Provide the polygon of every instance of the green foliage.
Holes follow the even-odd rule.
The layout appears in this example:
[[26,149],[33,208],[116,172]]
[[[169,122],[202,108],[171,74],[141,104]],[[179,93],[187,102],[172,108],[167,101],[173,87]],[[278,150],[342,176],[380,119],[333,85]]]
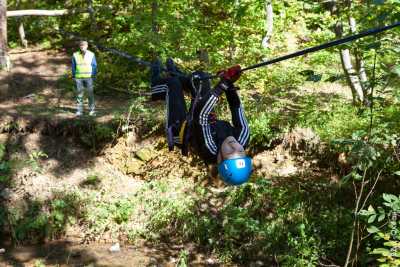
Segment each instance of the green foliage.
[[[347,239],[351,218],[351,212],[337,204],[341,202],[341,195],[332,194],[333,187],[327,183],[304,182],[297,184],[287,184],[280,186],[274,186],[268,181],[260,177],[254,182],[241,187],[227,188],[219,194],[201,186],[190,188],[187,180],[179,178],[175,179],[154,180],[146,183],[130,196],[110,201],[99,201],[99,196],[92,195],[88,200],[87,213],[82,222],[89,227],[88,232],[95,237],[107,231],[117,238],[121,231],[128,233],[132,242],[139,238],[157,242],[166,238],[186,242],[193,242],[217,253],[221,260],[245,263],[255,259],[263,260],[267,265],[275,256],[281,266],[293,266],[316,265],[322,255],[338,262],[342,261],[344,254],[342,250]],[[180,252],[179,264],[184,267],[188,262],[188,251],[184,250]],[[297,190],[300,184],[303,189]]]
[[7,184],[9,181],[11,170],[11,168],[9,162],[4,160],[6,155],[6,149],[5,145],[1,144],[0,145],[0,185],[3,184]]
[[26,209],[19,207],[14,207],[7,210],[5,209],[3,214],[7,219],[8,226],[13,232],[13,237],[16,241],[25,242],[29,241],[34,242],[40,242],[47,238],[49,239],[58,238],[62,235],[68,223],[75,223],[76,219],[80,217],[82,212],[81,207],[81,199],[77,194],[71,193],[65,194],[62,192],[58,192],[54,198],[44,202],[36,200],[30,201]]
[[171,232],[175,232],[178,229],[185,229],[186,225],[178,223],[191,214],[191,210],[193,203],[192,197],[185,194],[181,191],[185,186],[184,181],[154,181],[147,183],[134,192],[132,196],[121,198],[117,200],[100,202],[96,201],[96,196],[91,196],[88,201],[90,202],[85,219],[89,226],[88,232],[93,236],[97,236],[107,230],[116,236],[122,230],[129,235],[132,240],[139,238],[143,238],[151,240],[156,240],[164,235],[168,236]]
[[29,158],[27,161],[27,163],[31,166],[32,170],[39,173],[42,172],[42,169],[40,165],[40,160],[47,158],[48,158],[48,155],[42,151],[38,150],[40,151],[33,151],[29,154]]
[[250,115],[249,120],[249,126],[251,129],[251,146],[256,147],[264,147],[269,146],[271,142],[277,135],[277,131],[273,129],[274,123],[278,118],[277,114],[266,113],[262,113],[255,116]]
[[186,249],[180,251],[178,260],[176,266],[179,267],[188,267],[189,265],[188,261],[189,253]]
[[146,229],[150,235],[167,235],[178,230],[183,230],[187,228],[187,225],[178,223],[184,221],[184,219],[191,216],[192,212],[192,207],[194,203],[193,198],[184,194],[175,194],[176,189],[179,189],[185,186],[183,181],[181,182],[176,182],[172,186],[168,184],[168,181],[161,181],[153,181],[148,184],[142,190],[138,196],[140,201],[146,204],[146,210],[152,213],[151,214]]
[[4,158],[6,154],[6,149],[5,145],[1,144],[0,145],[0,160],[1,162]]
[[120,224],[124,222],[124,223],[128,222],[133,210],[133,208],[130,202],[126,200],[120,200],[115,203],[115,210],[112,211],[113,215],[113,219],[114,219],[116,223]]
[[333,99],[329,101],[321,103],[321,99],[316,95],[305,98],[302,102],[300,111],[298,115],[295,119],[297,120],[297,125],[306,126],[313,128],[323,140],[332,140],[338,138],[342,138],[351,137],[352,133],[367,128],[369,122],[367,114],[359,114],[357,109],[353,107],[344,101],[343,100]]
[[89,175],[88,175],[84,181],[82,182],[81,183],[82,186],[90,186],[97,187],[101,184],[101,180],[102,180],[100,175],[96,173],[94,173]]
[[144,139],[151,135],[158,132],[159,133],[162,128],[161,126],[164,125],[164,115],[165,109],[163,104],[156,106],[153,105],[151,106],[146,103],[147,99],[146,97],[138,97],[130,104],[129,109],[128,115],[122,119],[123,122],[122,131],[125,132],[132,130],[134,130],[131,126],[135,127],[135,130],[138,130],[140,134]]
[[363,218],[367,228],[368,233],[372,235],[374,242],[371,241],[371,244],[369,248],[370,252],[369,253],[375,256],[377,261],[379,262],[379,266],[400,266],[400,196],[389,194],[383,194],[383,206],[379,206],[375,209],[373,206],[369,206],[367,210],[360,211],[359,215]]
[[[343,211],[339,213],[333,199],[327,199],[326,195],[310,194],[303,192],[293,192],[291,187],[274,187],[267,181],[263,179],[257,179],[256,183],[250,183],[240,187],[228,189],[216,198],[205,188],[198,188],[199,195],[193,210],[192,204],[185,208],[192,210],[184,212],[185,216],[177,216],[175,208],[169,213],[162,213],[165,221],[170,222],[166,225],[157,223],[157,228],[151,228],[153,234],[160,231],[164,232],[167,225],[181,226],[168,233],[188,241],[195,241],[219,253],[221,258],[229,261],[232,260],[243,263],[255,258],[269,262],[273,254],[283,266],[300,266],[316,263],[323,252],[334,256],[344,241],[336,236],[337,230],[343,234],[347,231],[345,226],[349,217],[337,214],[351,214]],[[175,203],[169,202],[162,209],[172,206],[168,210],[176,205],[176,199]],[[317,184],[314,189],[319,190],[327,186],[323,184]],[[313,203],[318,203],[314,208]]]
[[80,128],[81,132],[79,136],[80,141],[85,145],[95,150],[101,145],[114,139],[115,135],[116,135],[114,127],[111,125],[104,124],[100,124],[90,120],[88,121],[85,120],[77,123],[81,124]]
[[45,263],[41,260],[36,260],[34,263],[34,267],[46,267]]
[[[26,211],[0,209],[1,218],[7,217],[15,230],[15,239],[21,240],[30,236],[41,238],[60,235],[67,223],[80,218],[92,236],[99,236],[110,230],[115,237],[127,232],[132,239],[143,238],[156,241],[168,236],[196,243],[218,253],[222,259],[245,263],[256,258],[262,258],[266,265],[275,265],[272,259],[284,266],[303,266],[322,265],[321,259],[327,258],[339,263],[344,262],[346,242],[351,231],[352,215],[345,186],[339,190],[333,185],[321,182],[274,185],[257,176],[254,182],[241,187],[225,189],[220,195],[202,187],[191,188],[184,179],[178,182],[165,177],[146,183],[131,195],[117,198],[103,199],[102,192],[95,192],[86,198],[87,214],[80,213],[82,199],[78,197],[58,196],[48,201],[32,201]],[[151,60],[155,57],[173,57],[183,69],[188,71],[202,67],[211,72],[238,63],[245,66],[336,38],[331,28],[339,21],[347,21],[350,16],[356,18],[360,30],[387,24],[400,18],[399,0],[355,2],[350,7],[336,0],[340,12],[332,15],[329,10],[330,1],[273,1],[275,17],[273,37],[269,49],[262,48],[260,44],[265,31],[264,1],[194,1],[154,1],[93,0],[95,22],[93,26],[88,14],[58,17],[27,17],[20,20],[9,18],[9,36],[11,48],[18,44],[17,28],[20,21],[24,22],[28,40],[45,48],[63,46],[70,52],[76,48],[76,44],[60,35],[56,29],[61,28],[94,40],[109,47],[115,47],[146,60]],[[397,153],[400,124],[399,50],[396,46],[399,40],[398,31],[394,30],[378,36],[364,39],[345,46],[350,48],[365,60],[367,73],[371,75],[375,52],[379,58],[376,70],[377,84],[374,100],[372,135],[368,133],[371,120],[369,110],[357,109],[349,102],[334,94],[304,93],[300,87],[309,87],[305,80],[314,82],[338,80],[342,72],[337,47],[247,73],[238,81],[251,128],[251,147],[260,149],[268,147],[279,134],[295,126],[311,127],[325,141],[332,144],[335,151],[347,153],[350,168],[342,182],[353,181],[356,187],[364,180],[370,186],[381,170],[384,176],[392,176],[400,167],[393,154]],[[134,98],[129,108],[129,116],[121,118],[122,133],[137,130],[141,139],[162,131],[164,106],[149,106],[144,95],[148,85],[148,70],[115,56],[95,50],[99,63],[98,89],[106,93],[119,89],[128,90],[140,96]],[[369,231],[376,240],[371,241],[371,253],[378,256],[382,264],[395,264],[398,259],[398,226],[393,219],[398,210],[394,195],[384,194],[384,205],[363,211]],[[114,127],[83,121],[84,127],[79,135],[83,144],[94,149],[116,137]],[[33,8],[54,9],[60,8],[77,9],[86,8],[87,1],[22,1],[7,1],[12,9],[29,9]],[[5,147],[0,144],[0,186],[10,179],[10,165],[5,159]],[[37,171],[41,171],[40,160],[48,156],[35,150],[29,157],[28,163]],[[102,181],[96,173],[87,177],[83,184],[95,186]],[[210,63],[201,65],[197,60],[199,50],[208,53]],[[179,266],[188,266],[188,251],[182,250],[179,257]],[[71,89],[70,79],[66,77],[59,80],[59,88]],[[10,132],[19,128],[15,121],[3,129]],[[160,178],[156,170],[147,177]],[[344,35],[350,32],[345,26]]]

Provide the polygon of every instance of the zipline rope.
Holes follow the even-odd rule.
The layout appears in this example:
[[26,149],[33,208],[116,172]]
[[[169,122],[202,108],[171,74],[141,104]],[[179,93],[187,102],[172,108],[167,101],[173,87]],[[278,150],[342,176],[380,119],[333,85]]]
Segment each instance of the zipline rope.
[[332,41],[313,47],[298,51],[294,53],[283,56],[267,61],[256,64],[242,69],[242,72],[268,65],[272,64],[292,58],[304,55],[310,53],[329,48],[335,46],[339,45],[359,39],[370,35],[374,35],[384,31],[386,31],[396,27],[400,26],[400,22],[379,28],[372,29],[350,36]]
[[[398,22],[393,24],[379,28],[370,29],[360,33],[339,39],[335,40],[316,46],[308,48],[286,55],[266,61],[256,64],[247,67],[242,69],[241,72],[243,72],[254,69],[273,64],[282,61],[301,56],[310,53],[318,51],[349,42],[371,35],[374,35],[391,29],[400,26],[400,22]],[[213,75],[211,76],[205,77],[202,79],[211,79],[218,78],[218,75]]]
[[[123,51],[113,48],[109,48],[97,43],[92,40],[87,39],[70,32],[65,31],[61,29],[60,28],[59,32],[64,35],[66,35],[75,39],[80,40],[85,40],[95,46],[100,50],[102,50],[122,57],[126,59],[139,65],[140,65],[151,68],[152,64],[152,63],[148,61],[143,60],[135,56],[129,54]],[[177,72],[172,72],[163,67],[160,67],[162,71],[171,73],[177,76],[184,76],[184,74]]]
[[137,57],[131,55],[125,52],[121,51],[117,49],[105,47],[105,46],[98,44],[91,40],[82,37],[70,32],[65,31],[59,28],[59,32],[63,35],[65,35],[73,38],[79,40],[85,40],[97,47],[98,49],[110,52],[111,53],[118,55],[138,64],[141,65],[148,67],[151,67],[151,63],[147,61],[141,59]]
[[[243,72],[254,69],[273,64],[282,61],[297,57],[310,53],[318,51],[346,43],[351,42],[364,37],[377,34],[394,28],[400,26],[400,22],[399,22],[383,27],[370,29],[354,35],[335,40],[319,45],[295,52],[291,54],[286,55],[273,59],[252,65],[242,69],[241,72]],[[108,48],[102,45],[94,43],[96,42],[89,40],[87,41],[91,43],[100,49],[120,56],[125,58],[140,65],[151,67],[151,62],[146,61],[122,51],[112,48]],[[63,30],[59,30],[62,34],[67,35],[79,40],[83,40],[85,39],[74,34]],[[177,72],[172,72],[162,67],[161,69],[162,71],[171,73],[177,76],[184,76],[184,74]],[[204,80],[212,79],[220,77],[217,75],[212,75],[210,76],[206,76],[198,79]]]

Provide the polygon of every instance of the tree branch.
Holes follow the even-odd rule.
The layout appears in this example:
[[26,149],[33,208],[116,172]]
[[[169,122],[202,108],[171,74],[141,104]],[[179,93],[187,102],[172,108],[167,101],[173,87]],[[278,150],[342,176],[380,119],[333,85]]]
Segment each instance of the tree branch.
[[76,14],[81,13],[89,13],[89,9],[78,9],[70,10],[66,9],[58,10],[37,10],[31,9],[33,10],[19,10],[7,11],[7,17],[11,17],[32,16],[60,16]]

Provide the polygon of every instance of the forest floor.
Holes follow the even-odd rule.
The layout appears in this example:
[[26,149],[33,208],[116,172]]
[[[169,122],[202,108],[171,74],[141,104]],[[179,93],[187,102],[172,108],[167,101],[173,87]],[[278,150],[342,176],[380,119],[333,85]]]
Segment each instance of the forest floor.
[[[129,99],[125,96],[96,96],[97,118],[76,118],[73,85],[67,78],[70,58],[63,51],[45,50],[37,50],[11,50],[12,72],[0,74],[0,143],[6,144],[7,160],[12,164],[12,179],[6,186],[0,184],[0,201],[9,209],[18,209],[28,212],[33,202],[39,200],[43,203],[56,198],[57,192],[78,192],[108,202],[128,196],[143,189],[145,181],[164,177],[169,181],[175,181],[183,176],[191,177],[191,184],[181,189],[189,192],[194,189],[192,184],[199,183],[216,192],[224,191],[223,185],[216,180],[212,170],[207,170],[194,159],[181,156],[178,150],[170,154],[165,147],[164,137],[155,135],[144,137],[135,132],[122,136],[112,136],[94,144],[82,137],[90,129],[99,125],[115,130],[122,128],[116,114],[126,114],[129,106]],[[182,256],[183,249],[188,252],[190,266],[221,266],[215,255],[191,244],[174,244],[173,241],[156,245],[145,242],[129,243],[126,236],[121,235],[121,229],[102,228],[103,234],[90,232],[87,225],[63,225],[62,237],[42,240],[46,244],[33,246],[26,244],[18,244],[14,247],[6,238],[0,248],[5,248],[5,253],[0,254],[0,266],[176,266]],[[268,150],[258,151],[253,155],[256,172],[267,177],[289,177],[306,173],[335,182],[339,179],[337,174],[321,168],[317,159],[293,156],[292,150],[303,150],[309,147],[318,147],[320,142],[313,132],[307,129],[296,129],[282,138],[283,142]],[[120,251],[110,252],[110,247],[118,242],[122,245]],[[218,204],[209,204],[211,208],[217,208]],[[257,266],[261,263],[255,262],[250,265]],[[39,241],[31,237],[32,241]]]

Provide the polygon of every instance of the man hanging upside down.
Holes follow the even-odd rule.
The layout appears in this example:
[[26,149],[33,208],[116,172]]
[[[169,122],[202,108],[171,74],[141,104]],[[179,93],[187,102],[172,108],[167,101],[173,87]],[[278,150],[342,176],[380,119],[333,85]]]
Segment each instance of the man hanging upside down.
[[[189,75],[185,75],[177,68],[172,59],[168,59],[166,63],[167,77],[161,78],[161,64],[158,60],[151,65],[151,100],[166,100],[166,129],[169,149],[173,150],[174,145],[181,148],[183,154],[187,155],[188,150],[199,156],[208,164],[218,163],[218,171],[223,180],[229,184],[238,185],[248,181],[252,168],[251,158],[246,155],[245,149],[248,144],[250,132],[236,88],[233,84],[240,76],[241,70],[239,65],[218,73],[221,79],[212,90],[209,79],[200,79],[207,76],[205,72],[197,71]],[[224,92],[230,108],[233,127],[228,121],[217,120],[214,109]],[[184,91],[190,93],[191,103],[188,113],[184,97]]]

